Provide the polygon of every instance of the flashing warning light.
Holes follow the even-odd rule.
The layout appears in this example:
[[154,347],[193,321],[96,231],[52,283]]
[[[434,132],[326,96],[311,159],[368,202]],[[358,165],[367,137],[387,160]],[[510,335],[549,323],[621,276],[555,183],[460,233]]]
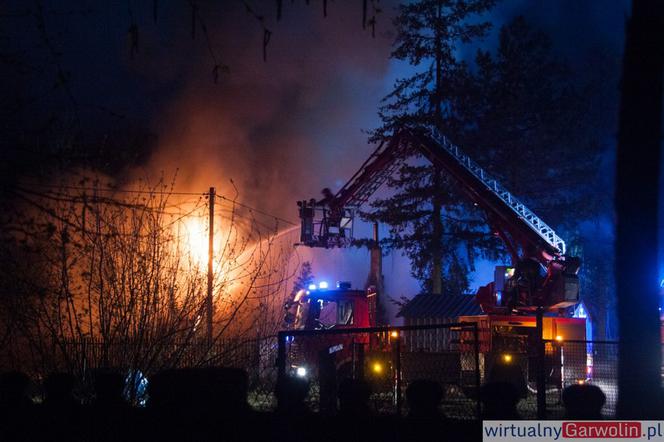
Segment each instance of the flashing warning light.
[[296,371],[296,375],[299,377],[305,377],[307,373],[307,371],[305,367],[297,367]]
[[587,313],[585,310],[583,305],[581,304],[579,304],[579,305],[575,312],[573,316],[577,318],[587,318]]
[[374,362],[372,365],[372,371],[376,374],[381,374],[383,371],[383,365],[379,362]]
[[309,284],[308,286],[308,290],[316,290],[317,288],[316,284]]
[[558,342],[562,342],[563,340],[563,336],[559,335],[558,334],[555,338],[556,341]]
[[513,358],[511,354],[504,354],[502,357],[503,361],[506,363],[511,363]]
[[390,336],[393,338],[398,338],[399,336],[399,335],[398,331],[395,330],[390,333]]
[[320,283],[319,281],[318,288],[321,289],[327,289],[329,286],[327,282],[325,281],[321,281]]

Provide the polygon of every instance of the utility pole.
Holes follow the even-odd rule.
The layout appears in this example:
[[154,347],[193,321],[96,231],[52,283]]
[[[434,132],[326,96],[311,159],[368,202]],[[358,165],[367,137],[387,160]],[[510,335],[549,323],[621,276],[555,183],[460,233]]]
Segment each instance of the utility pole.
[[214,207],[216,191],[214,187],[210,187],[209,192],[209,227],[208,225],[209,233],[208,256],[207,283],[206,312],[207,330],[207,343],[209,347],[212,344],[213,338],[213,280],[214,240]]

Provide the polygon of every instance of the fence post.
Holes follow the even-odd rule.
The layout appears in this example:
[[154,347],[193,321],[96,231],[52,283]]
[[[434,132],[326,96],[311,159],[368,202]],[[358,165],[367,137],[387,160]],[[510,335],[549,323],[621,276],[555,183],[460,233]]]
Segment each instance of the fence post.
[[481,388],[480,390],[481,379],[479,363],[479,354],[480,350],[479,337],[479,330],[478,323],[474,321],[473,325],[474,347],[474,354],[475,376],[475,381],[477,396],[476,408],[477,416],[478,420],[481,420]]
[[277,367],[278,381],[284,378],[286,374],[286,338],[287,336],[285,332],[279,332],[277,336],[278,340],[278,347],[277,362],[276,360]]
[[81,373],[84,380],[87,380],[88,365],[87,356],[87,351],[88,351],[86,343],[86,337],[82,337],[81,340],[81,349],[82,353],[81,364]]
[[353,379],[359,379],[364,380],[365,377],[364,374],[365,354],[364,343],[352,342],[352,375]]
[[543,315],[544,311],[542,307],[538,307],[536,313],[536,334],[537,338],[536,351],[536,363],[537,365],[536,370],[537,402],[537,419],[545,419],[546,415],[546,384],[544,364],[545,354],[545,345],[543,337]]
[[395,380],[396,390],[396,399],[397,415],[401,417],[402,399],[402,395],[401,391],[402,387],[401,364],[401,338],[397,336],[395,344],[395,362],[396,376]]

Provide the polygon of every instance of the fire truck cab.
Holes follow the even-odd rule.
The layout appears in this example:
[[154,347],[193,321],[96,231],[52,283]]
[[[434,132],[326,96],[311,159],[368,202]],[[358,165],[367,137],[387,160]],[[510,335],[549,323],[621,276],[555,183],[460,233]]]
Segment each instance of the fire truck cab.
[[301,289],[287,307],[285,321],[290,328],[296,330],[306,329],[310,330],[319,329],[369,327],[375,325],[376,293],[372,290],[357,290],[351,289],[350,283],[339,282],[335,289],[329,289],[326,283],[312,284],[306,289]]

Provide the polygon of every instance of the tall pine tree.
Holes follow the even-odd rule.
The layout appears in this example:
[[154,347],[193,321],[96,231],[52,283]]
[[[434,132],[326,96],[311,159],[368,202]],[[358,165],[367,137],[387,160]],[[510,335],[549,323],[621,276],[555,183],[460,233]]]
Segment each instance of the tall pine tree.
[[617,86],[617,78],[609,73],[618,70],[605,55],[596,53],[586,57],[580,75],[565,61],[555,54],[548,36],[530,26],[523,17],[517,17],[500,29],[498,45],[494,53],[479,51],[476,60],[477,70],[467,105],[460,107],[469,113],[466,120],[474,122],[464,135],[464,148],[509,189],[550,224],[567,240],[568,254],[579,257],[583,263],[581,271],[581,295],[599,331],[607,315],[607,308],[615,303],[611,280],[611,243],[599,224],[591,235],[580,228],[582,221],[596,222],[612,213],[610,193],[606,192],[607,180],[601,176],[607,172],[599,167],[603,153],[611,146],[605,143],[615,124],[616,109],[609,98]]
[[[416,71],[412,76],[397,80],[394,91],[387,96],[379,112],[384,124],[373,134],[374,141],[382,140],[403,126],[408,125],[435,127],[454,138],[464,125],[460,119],[457,107],[469,82],[467,68],[458,58],[457,53],[462,44],[470,43],[484,36],[490,27],[487,21],[472,22],[494,5],[494,0],[421,0],[401,5],[395,21],[397,36],[391,58],[409,63]],[[461,293],[468,289],[468,263],[472,264],[472,253],[476,248],[476,244],[468,244],[468,240],[491,241],[491,236],[481,229],[481,220],[475,216],[468,217],[469,211],[446,177],[432,167],[408,164],[402,167],[397,176],[388,182],[389,186],[398,190],[393,198],[378,200],[372,204],[374,211],[366,216],[369,220],[390,224],[390,237],[382,241],[385,247],[403,250],[412,262],[412,275],[422,282],[424,290],[434,293]],[[464,249],[469,259],[462,257]]]
[[[588,179],[598,172],[596,165],[606,127],[600,127],[593,121],[599,111],[591,107],[604,92],[587,87],[592,82],[575,77],[570,67],[556,55],[547,36],[529,26],[523,17],[517,17],[501,29],[495,52],[478,51],[473,70],[454,57],[457,45],[481,37],[489,26],[485,23],[467,25],[471,15],[487,9],[491,3],[479,2],[463,11],[469,12],[458,26],[469,26],[468,31],[449,34],[436,30],[437,23],[449,26],[451,19],[439,20],[438,10],[445,14],[447,2],[429,1],[405,5],[397,21],[399,36],[393,56],[425,69],[399,81],[381,110],[384,125],[374,133],[378,141],[405,125],[435,126],[452,139],[553,226],[559,227],[568,222],[562,232],[574,246],[573,233],[580,219],[587,219],[602,209],[601,199],[589,196],[597,193],[596,180]],[[375,201],[369,219],[390,225],[390,237],[383,241],[387,248],[401,249],[411,258],[414,276],[420,280],[425,291],[459,293],[466,289],[474,255],[497,259],[503,250],[500,243],[491,236],[482,215],[455,190],[454,184],[428,166],[411,163],[401,168],[398,175],[387,182],[395,193],[393,197]],[[428,38],[433,35],[445,36],[440,44]]]
[[464,147],[487,169],[527,204],[533,202],[538,209],[538,214],[551,223],[557,224],[569,218],[570,203],[583,201],[586,208],[590,189],[587,172],[595,165],[598,144],[589,132],[587,99],[579,80],[574,77],[570,67],[553,52],[547,35],[529,26],[524,17],[517,17],[500,30],[498,46],[494,55],[480,50],[476,58],[477,72],[473,79],[472,99],[462,108],[469,113],[466,120],[474,122],[464,135]]

